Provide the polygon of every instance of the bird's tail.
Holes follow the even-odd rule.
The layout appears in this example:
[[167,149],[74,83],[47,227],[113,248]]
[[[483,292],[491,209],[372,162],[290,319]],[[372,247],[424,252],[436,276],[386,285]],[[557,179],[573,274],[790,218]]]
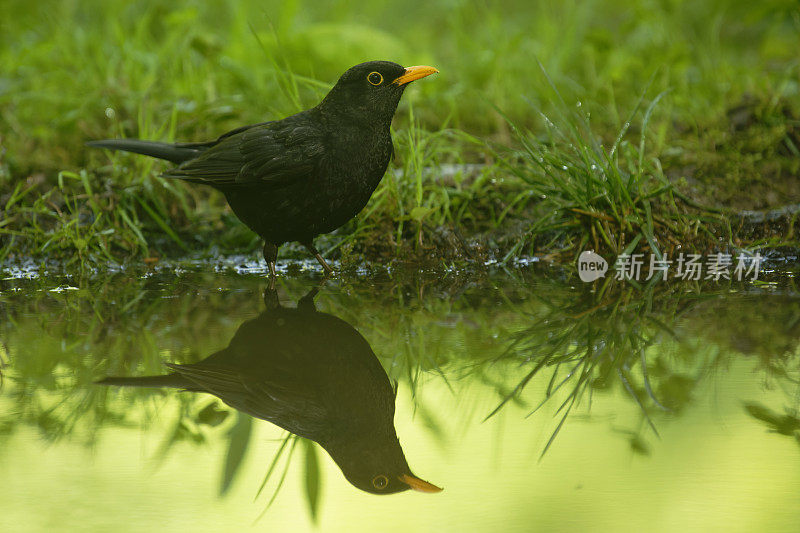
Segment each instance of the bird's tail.
[[202,153],[206,147],[203,143],[183,144],[174,144],[151,141],[146,141],[134,139],[106,139],[108,140],[91,141],[86,143],[88,146],[131,152],[166,160],[179,164],[196,157]]
[[140,387],[157,388],[175,388],[190,389],[195,388],[191,381],[175,373],[166,375],[133,377],[108,377],[94,383],[101,385],[114,386]]

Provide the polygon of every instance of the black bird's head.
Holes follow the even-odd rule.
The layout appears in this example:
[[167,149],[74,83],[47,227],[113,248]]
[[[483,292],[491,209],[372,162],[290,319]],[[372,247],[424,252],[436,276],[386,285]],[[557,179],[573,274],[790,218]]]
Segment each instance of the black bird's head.
[[442,492],[441,488],[417,477],[411,472],[397,438],[392,430],[392,435],[381,443],[375,442],[374,435],[370,438],[357,437],[348,439],[349,442],[340,442],[338,446],[325,446],[327,450],[349,482],[358,489],[374,494],[391,494],[411,489],[427,493]]
[[346,71],[320,104],[318,108],[340,115],[344,115],[355,122],[368,122],[388,128],[400,99],[408,83],[438,72],[433,66],[414,66],[405,68],[396,63],[388,61],[371,61],[354,66]]

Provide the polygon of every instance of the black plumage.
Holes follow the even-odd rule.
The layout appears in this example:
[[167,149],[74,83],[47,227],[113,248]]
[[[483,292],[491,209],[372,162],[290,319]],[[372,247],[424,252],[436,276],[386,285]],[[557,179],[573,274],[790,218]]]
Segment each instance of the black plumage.
[[300,301],[296,309],[278,306],[274,290],[264,294],[269,308],[259,316],[242,324],[227,347],[198,363],[182,365],[168,364],[173,373],[161,376],[129,377],[110,377],[98,382],[105,385],[152,387],[170,387],[213,394],[235,409],[275,424],[295,434],[319,443],[331,456],[351,484],[367,492],[385,494],[412,489],[437,493],[440,489],[418,478],[411,473],[396,434],[393,422],[396,392],[367,341],[348,323],[334,316],[316,310],[313,303],[314,291]]
[[324,99],[315,107],[283,119],[238,128],[210,142],[172,144],[135,140],[106,140],[89,142],[91,146],[138,153],[168,160],[179,166],[165,172],[164,176],[209,185],[223,192],[234,213],[249,227],[265,240],[264,256],[274,277],[278,249],[283,243],[297,241],[313,253],[327,273],[332,270],[313,246],[313,240],[317,235],[335,230],[359,213],[364,207],[383,176],[393,153],[390,125],[398,103],[408,83],[438,71],[428,66],[404,67],[389,61],[373,61],[354,66],[345,72]]

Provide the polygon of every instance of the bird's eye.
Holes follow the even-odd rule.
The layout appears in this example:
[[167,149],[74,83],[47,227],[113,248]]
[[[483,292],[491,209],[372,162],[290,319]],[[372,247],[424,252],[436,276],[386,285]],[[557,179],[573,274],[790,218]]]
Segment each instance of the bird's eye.
[[380,85],[383,81],[383,76],[378,72],[371,72],[368,76],[367,78],[370,84],[375,85],[375,86]]
[[375,477],[374,477],[372,481],[372,483],[375,488],[380,490],[385,488],[388,484],[388,478],[384,475],[379,475]]

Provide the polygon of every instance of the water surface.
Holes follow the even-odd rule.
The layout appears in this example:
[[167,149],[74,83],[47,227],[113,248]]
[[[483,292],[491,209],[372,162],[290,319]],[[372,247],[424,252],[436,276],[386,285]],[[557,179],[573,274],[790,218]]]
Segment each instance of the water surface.
[[[273,293],[262,273],[201,266],[89,277],[8,278],[0,282],[0,329],[3,387],[0,393],[0,519],[7,531],[286,531],[530,530],[587,531],[794,531],[800,519],[800,301],[792,268],[782,266],[757,282],[656,283],[644,288],[609,282],[584,284],[573,271],[536,264],[516,269],[431,274],[423,272],[360,273],[322,282],[317,275],[303,271],[282,277]],[[445,490],[375,495],[358,486],[357,468],[371,461],[390,473],[398,461],[386,433],[386,397],[395,407],[393,428],[410,472]],[[219,352],[206,392],[186,392],[173,388],[103,386],[94,383],[108,376],[165,375],[171,364],[196,364]],[[327,389],[324,409],[308,399]],[[301,438],[262,418],[271,419],[307,437]],[[352,400],[368,389],[374,402]]]

